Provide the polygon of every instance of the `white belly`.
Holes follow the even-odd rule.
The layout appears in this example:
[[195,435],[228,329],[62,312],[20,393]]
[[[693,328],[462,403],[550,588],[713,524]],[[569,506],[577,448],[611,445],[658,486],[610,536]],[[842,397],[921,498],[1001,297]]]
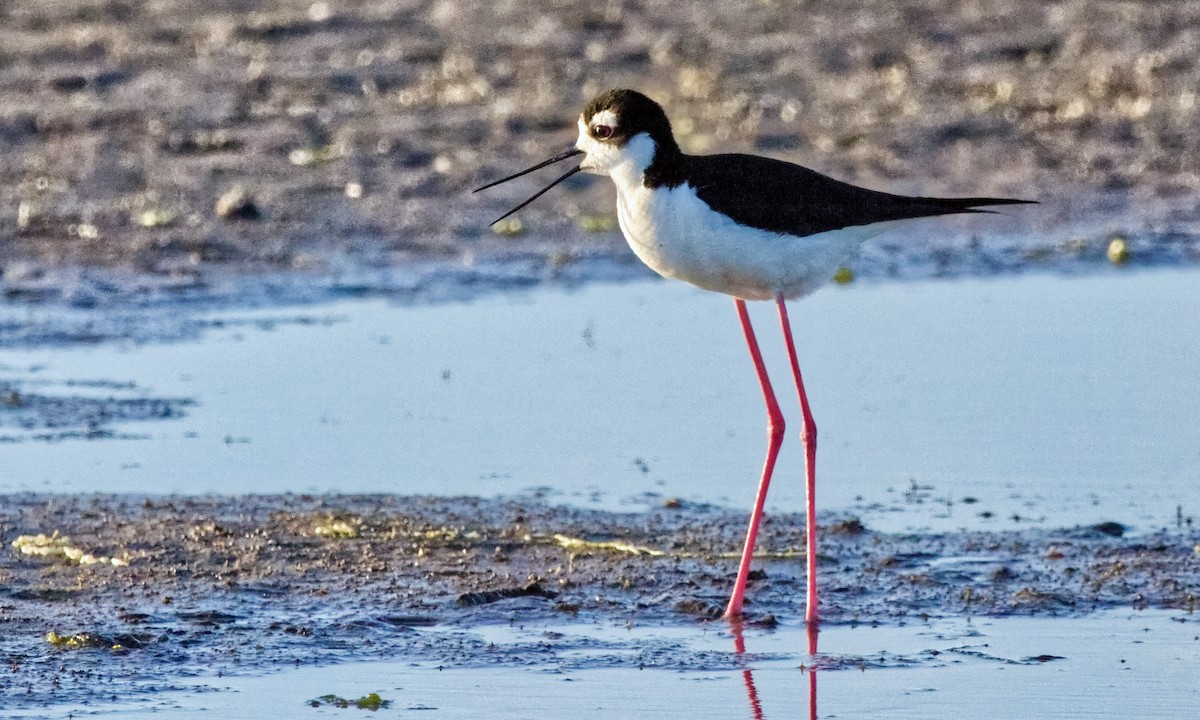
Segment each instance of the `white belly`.
[[829,281],[838,268],[852,258],[863,241],[887,229],[888,223],[851,227],[803,237],[768,232],[743,226],[716,212],[698,198],[690,187],[685,184],[672,189],[618,188],[618,220],[626,240],[637,256],[660,275],[685,281],[702,288],[749,300],[769,300],[781,293],[788,298],[796,298],[812,292]]

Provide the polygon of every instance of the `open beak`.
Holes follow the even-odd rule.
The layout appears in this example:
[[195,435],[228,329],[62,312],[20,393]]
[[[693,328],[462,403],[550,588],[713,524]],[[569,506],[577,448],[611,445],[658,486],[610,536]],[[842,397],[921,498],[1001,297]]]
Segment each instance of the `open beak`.
[[[473,193],[496,186],[537,170],[541,168],[584,153],[584,151],[573,148],[545,161],[519,172],[475,189]],[[580,171],[583,166],[577,166],[556,179],[547,186],[488,225],[492,225],[508,217],[531,203],[546,192],[572,175]]]

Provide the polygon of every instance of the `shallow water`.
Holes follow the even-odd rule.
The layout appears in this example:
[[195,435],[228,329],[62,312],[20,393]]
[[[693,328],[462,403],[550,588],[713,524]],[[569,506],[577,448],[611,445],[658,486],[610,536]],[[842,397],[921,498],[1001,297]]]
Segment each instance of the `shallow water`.
[[[110,422],[102,426],[123,439],[36,441],[37,430],[7,430],[0,491],[179,493],[318,492],[493,495],[540,492],[557,502],[634,510],[667,497],[749,507],[764,446],[762,403],[729,300],[673,283],[650,282],[501,294],[466,303],[403,307],[380,300],[345,301],[296,309],[225,312],[205,318],[215,327],[194,340],[159,344],[105,344],[6,351],[3,372],[23,390],[78,397],[182,400],[174,420]],[[1067,277],[1040,275],[982,280],[858,285],[826,289],[793,307],[797,341],[820,431],[819,504],[822,511],[857,514],[877,529],[1060,526],[1115,520],[1144,531],[1172,525],[1200,508],[1194,470],[1200,460],[1200,342],[1200,275],[1194,270],[1160,270]],[[800,444],[791,432],[768,503],[775,510],[800,510],[803,500]],[[752,307],[786,414],[796,418],[777,329],[767,304]],[[53,308],[25,308],[19,313],[53,316]]]
[[[491,643],[489,653],[469,663],[442,665],[417,658],[290,669],[262,676],[188,679],[144,702],[95,707],[48,707],[36,714],[0,711],[0,717],[74,717],[247,718],[286,716],[342,717],[354,711],[308,704],[327,693],[353,699],[374,692],[389,703],[378,716],[454,718],[499,717],[672,717],[725,718],[815,717],[806,712],[815,702],[817,717],[954,717],[973,713],[996,719],[1042,717],[1068,718],[1193,717],[1200,711],[1200,689],[1193,674],[1200,659],[1200,629],[1194,616],[1152,611],[1106,613],[1068,620],[1039,618],[955,619],[904,627],[831,626],[822,631],[820,655],[806,654],[802,628],[746,629],[743,638],[747,654],[739,655],[727,624],[673,628],[613,627],[605,624],[540,627],[499,626],[472,629]],[[421,632],[451,634],[456,630],[430,629]]]

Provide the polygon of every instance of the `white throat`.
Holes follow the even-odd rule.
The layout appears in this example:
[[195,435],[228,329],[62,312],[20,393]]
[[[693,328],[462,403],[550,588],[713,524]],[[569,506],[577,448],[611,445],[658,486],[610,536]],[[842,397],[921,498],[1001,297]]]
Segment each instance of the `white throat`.
[[620,151],[619,160],[608,173],[612,178],[617,186],[619,192],[630,191],[643,186],[644,176],[654,159],[658,147],[652,138],[646,133],[640,133],[628,141]]

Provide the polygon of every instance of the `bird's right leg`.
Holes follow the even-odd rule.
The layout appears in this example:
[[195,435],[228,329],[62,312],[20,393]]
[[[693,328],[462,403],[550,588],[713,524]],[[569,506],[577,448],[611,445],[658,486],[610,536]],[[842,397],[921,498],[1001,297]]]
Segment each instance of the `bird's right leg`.
[[763,393],[766,405],[768,418],[767,424],[768,448],[740,563],[734,588],[724,615],[727,619],[741,617],[745,591],[760,522],[769,485],[785,432],[785,423],[769,379],[757,340],[752,327],[744,299],[735,299],[736,308]]
[[807,594],[806,623],[809,629],[810,646],[815,648],[815,636],[818,621],[817,546],[817,523],[815,501],[815,470],[817,430],[811,411],[802,377],[784,296],[780,293],[776,299],[784,339],[793,373],[803,417],[801,438],[805,453],[806,495],[806,540]]

